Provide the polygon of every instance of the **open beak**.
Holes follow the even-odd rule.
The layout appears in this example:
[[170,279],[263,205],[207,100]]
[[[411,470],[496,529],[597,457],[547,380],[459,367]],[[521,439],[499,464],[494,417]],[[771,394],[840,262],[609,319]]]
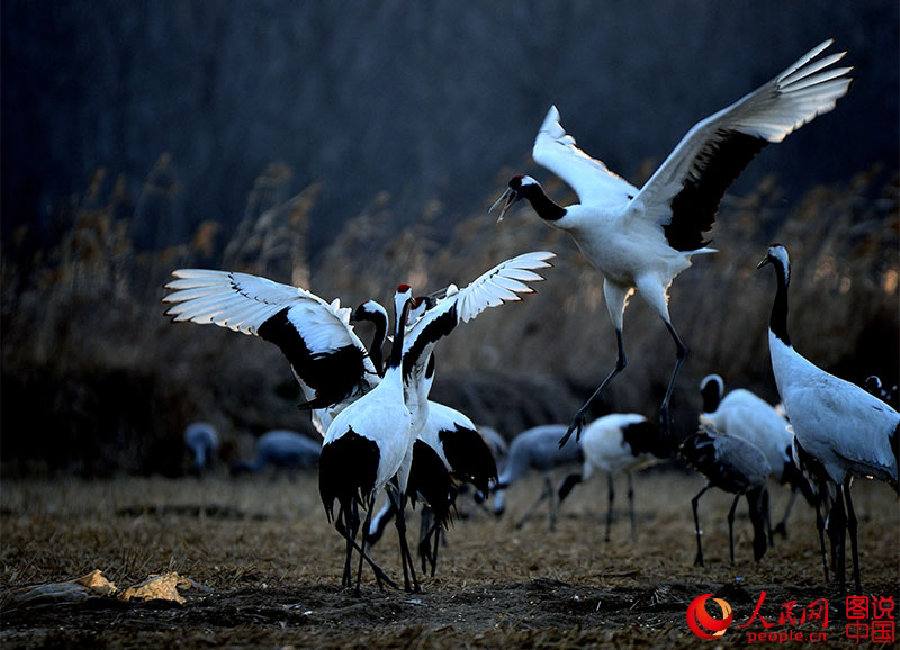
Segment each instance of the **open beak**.
[[491,213],[503,202],[504,204],[497,220],[498,223],[503,220],[506,212],[517,199],[517,195],[514,189],[508,187],[504,192],[491,207],[488,212]]
[[769,258],[767,257],[765,258],[764,258],[759,262],[757,266],[757,270],[761,269],[770,262]]

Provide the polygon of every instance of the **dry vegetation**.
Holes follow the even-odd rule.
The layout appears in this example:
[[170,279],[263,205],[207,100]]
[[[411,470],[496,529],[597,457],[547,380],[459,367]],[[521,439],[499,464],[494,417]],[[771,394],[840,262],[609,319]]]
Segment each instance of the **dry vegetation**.
[[[285,200],[292,175],[286,165],[272,164],[260,176],[248,197],[243,222],[227,242],[217,223],[201,223],[190,242],[160,250],[142,250],[136,246],[133,224],[163,213],[180,188],[163,155],[135,200],[125,194],[122,182],[99,170],[85,193],[53,211],[51,231],[23,228],[3,243],[0,276],[2,295],[3,462],[6,476],[65,470],[88,475],[112,475],[120,471],[177,474],[181,471],[180,431],[189,419],[211,419],[224,431],[226,459],[246,453],[250,436],[273,427],[304,428],[306,417],[297,413],[290,374],[275,346],[215,328],[172,324],[163,316],[162,287],[174,267],[198,266],[242,270],[307,287],[326,298],[340,297],[350,306],[371,297],[387,300],[394,285],[406,280],[422,292],[470,280],[502,259],[527,250],[548,249],[560,254],[537,295],[520,304],[489,311],[441,344],[435,397],[512,436],[527,425],[566,420],[614,362],[614,345],[598,278],[566,235],[545,226],[525,207],[498,226],[483,210],[494,197],[487,197],[442,240],[447,209],[434,201],[397,233],[382,226],[398,222],[389,195],[377,195],[324,251],[307,250],[308,220],[320,189],[316,184]],[[727,196],[711,239],[722,254],[703,257],[673,285],[673,318],[692,351],[674,399],[675,424],[687,431],[695,421],[697,380],[716,370],[733,386],[748,386],[775,401],[764,336],[773,287],[771,275],[753,270],[767,243],[778,240],[789,246],[794,261],[791,324],[798,349],[822,366],[856,382],[875,372],[896,383],[898,350],[898,192],[896,175],[874,170],[843,185],[816,188],[789,208],[772,178],[746,196]],[[654,412],[672,364],[671,342],[656,318],[637,297],[625,317],[629,369],[611,386],[604,410]],[[547,190],[565,201],[565,187],[556,183]],[[498,192],[508,175],[498,173]]]
[[[619,497],[611,543],[602,542],[606,482],[599,478],[575,490],[564,506],[556,533],[548,533],[545,508],[517,532],[512,523],[541,491],[540,477],[532,475],[510,489],[507,515],[501,521],[465,502],[466,519],[457,519],[440,554],[437,578],[424,580],[424,593],[377,592],[370,571],[365,573],[362,598],[339,588],[343,547],[337,533],[325,522],[312,473],[290,482],[283,477],[231,481],[223,478],[15,481],[4,484],[0,560],[0,643],[5,647],[138,647],[285,646],[308,647],[539,647],[619,645],[662,647],[697,647],[684,621],[687,604],[701,593],[715,592],[734,606],[735,625],[747,621],[761,591],[767,594],[762,614],[776,619],[782,603],[794,600],[804,606],[821,597],[829,597],[831,647],[845,647],[841,603],[835,587],[822,584],[812,509],[799,502],[789,522],[789,539],[777,543],[757,566],[751,561],[750,530],[742,503],[736,525],[736,567],[728,565],[726,513],[731,497],[713,490],[701,502],[706,568],[695,568],[690,499],[703,483],[699,477],[664,467],[635,476],[638,516],[637,538],[631,542],[624,498]],[[886,484],[861,481],[854,490],[860,528],[862,574],[866,594],[898,598],[898,513],[894,494]],[[122,590],[154,574],[175,570],[195,584],[181,591],[188,603],[124,603],[108,596],[75,603],[53,598],[24,602],[19,595],[29,587],[76,578],[98,568]],[[374,558],[395,578],[400,577],[395,535],[390,531],[374,551]],[[725,645],[743,646],[747,635],[734,628],[723,639]],[[788,491],[774,487],[773,510],[780,515]]]
[[[386,300],[399,280],[424,291],[470,280],[499,260],[527,250],[550,249],[560,255],[535,297],[485,314],[442,344],[434,396],[511,435],[528,425],[566,420],[613,361],[614,348],[598,278],[567,238],[522,209],[499,226],[477,205],[445,241],[436,235],[447,210],[431,203],[401,232],[386,233],[381,224],[395,221],[390,196],[377,195],[324,251],[308,251],[306,233],[320,187],[314,185],[284,201],[289,169],[273,164],[260,176],[248,200],[242,225],[227,242],[216,223],[203,223],[188,243],[160,250],[140,250],[132,231],[136,216],[164,206],[173,189],[164,157],[134,201],[100,172],[86,193],[54,213],[55,236],[23,229],[3,244],[0,273],[2,284],[2,490],[0,566],[3,647],[281,645],[337,647],[627,645],[693,647],[697,641],[683,627],[685,604],[707,590],[724,595],[745,617],[762,589],[777,603],[838,596],[821,583],[811,510],[798,504],[789,542],[777,545],[758,567],[748,562],[748,530],[740,519],[737,569],[728,567],[724,494],[703,499],[708,568],[694,570],[689,501],[700,480],[672,469],[638,478],[639,534],[633,545],[621,523],[614,530],[614,544],[602,544],[591,529],[602,521],[599,481],[575,493],[554,536],[539,519],[515,533],[511,521],[539,490],[536,478],[514,489],[507,518],[499,522],[479,511],[456,523],[435,578],[420,595],[376,591],[370,581],[361,601],[339,589],[341,541],[322,516],[311,475],[297,482],[123,478],[121,474],[182,474],[181,428],[192,418],[212,419],[224,434],[224,461],[248,453],[252,435],[273,427],[304,428],[286,364],[274,346],[213,327],[173,325],[163,316],[162,287],[173,268],[192,266],[237,269],[300,285],[352,305],[371,297]],[[896,176],[872,171],[845,185],[817,188],[788,210],[774,180],[725,203],[713,238],[722,254],[699,259],[673,286],[673,316],[692,351],[675,398],[676,425],[684,432],[696,421],[698,379],[713,370],[774,400],[764,336],[772,292],[772,277],[753,271],[768,242],[779,239],[790,247],[795,262],[791,319],[797,347],[812,359],[857,382],[873,371],[896,382],[898,334],[898,191]],[[638,298],[626,316],[630,366],[609,392],[606,409],[655,411],[673,356],[668,336]],[[16,603],[15,590],[82,576],[97,568],[124,589],[152,574],[172,570],[196,582],[186,605],[126,604],[108,598],[78,603]],[[896,595],[897,499],[886,486],[863,483],[857,491],[864,584],[876,594]],[[395,552],[385,543],[376,557],[395,574]],[[84,482],[73,475],[120,478]],[[549,191],[562,198],[566,189],[551,184]],[[775,491],[777,513],[785,494]]]

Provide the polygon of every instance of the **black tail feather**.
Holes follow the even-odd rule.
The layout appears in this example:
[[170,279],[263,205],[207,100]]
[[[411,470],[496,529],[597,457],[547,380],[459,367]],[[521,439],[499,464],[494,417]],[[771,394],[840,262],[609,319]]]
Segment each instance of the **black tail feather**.
[[376,443],[355,433],[352,429],[341,437],[323,446],[319,461],[319,490],[329,523],[333,520],[333,503],[336,498],[343,509],[349,508],[352,502],[366,504],[375,484],[380,456],[380,452]]
[[407,486],[407,496],[413,501],[418,494],[428,503],[432,510],[436,523],[446,528],[450,524],[451,513],[458,491],[449,472],[436,452],[424,442],[417,440],[413,447],[413,458]]

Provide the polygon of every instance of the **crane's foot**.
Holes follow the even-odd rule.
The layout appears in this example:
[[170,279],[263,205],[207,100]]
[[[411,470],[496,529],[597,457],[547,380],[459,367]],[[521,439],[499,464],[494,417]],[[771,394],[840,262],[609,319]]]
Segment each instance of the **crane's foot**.
[[559,449],[563,448],[567,443],[574,432],[577,441],[579,441],[581,433],[584,427],[585,414],[584,409],[580,409],[575,415],[566,432],[559,442]]

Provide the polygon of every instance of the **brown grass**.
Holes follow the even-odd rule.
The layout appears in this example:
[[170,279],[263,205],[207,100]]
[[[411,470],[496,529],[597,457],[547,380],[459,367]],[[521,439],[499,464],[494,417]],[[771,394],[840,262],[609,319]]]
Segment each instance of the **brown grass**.
[[[742,503],[735,526],[737,566],[729,566],[726,515],[731,497],[713,489],[700,501],[706,567],[695,568],[690,498],[702,486],[702,478],[668,468],[636,474],[637,538],[631,541],[621,478],[611,543],[602,542],[606,482],[599,478],[576,489],[562,511],[557,532],[549,533],[544,508],[518,532],[512,523],[541,491],[541,478],[534,473],[510,488],[507,514],[501,521],[464,503],[468,519],[455,521],[440,555],[437,578],[424,580],[424,593],[377,592],[370,572],[365,572],[362,599],[339,589],[343,553],[340,537],[326,521],[317,494],[314,474],[301,475],[296,482],[263,476],[237,482],[216,475],[201,481],[133,478],[108,481],[5,481],[0,531],[0,642],[5,648],[94,643],[118,648],[152,645],[352,646],[482,647],[626,644],[659,647],[697,647],[683,620],[688,602],[698,595],[715,591],[734,606],[736,624],[747,620],[761,591],[767,592],[763,615],[777,617],[782,603],[795,600],[803,606],[823,596],[832,602],[830,647],[844,647],[842,600],[822,579],[812,510],[798,501],[788,525],[790,539],[779,539],[757,566],[751,559],[751,532]],[[175,571],[201,586],[183,591],[189,602],[183,606],[122,605],[101,600],[92,603],[19,606],[10,598],[16,589],[76,578],[98,568],[122,590],[160,572]],[[853,489],[859,529],[863,585],[868,595],[896,597],[900,568],[896,554],[900,526],[895,494],[884,484],[861,480]],[[394,532],[390,529],[372,555],[396,579],[400,575]],[[773,512],[780,516],[788,491],[772,486]],[[729,629],[724,645],[743,645],[746,635]],[[418,530],[417,516],[411,515],[411,530]]]
[[[311,256],[306,237],[319,189],[315,184],[289,196],[290,169],[278,164],[267,167],[249,195],[243,223],[227,242],[216,223],[202,223],[186,242],[156,250],[139,249],[133,231],[148,228],[148,215],[172,213],[165,206],[177,181],[163,159],[133,206],[121,193],[121,184],[98,172],[86,192],[53,215],[60,234],[53,245],[36,247],[34,234],[23,230],[5,242],[0,256],[4,467],[6,474],[65,469],[86,473],[180,471],[180,431],[188,420],[203,418],[218,423],[226,440],[226,457],[244,451],[247,436],[273,427],[303,428],[309,425],[294,407],[288,368],[275,347],[216,328],[169,324],[160,300],[171,269],[190,266],[236,269],[303,286],[352,306],[373,297],[386,302],[394,285],[406,280],[424,294],[453,282],[463,285],[504,258],[529,250],[553,250],[559,255],[535,297],[482,315],[440,344],[437,396],[511,436],[526,425],[565,420],[614,363],[615,346],[602,295],[601,280],[566,235],[542,224],[526,206],[498,225],[484,211],[492,196],[457,221],[447,240],[438,234],[447,209],[434,202],[397,232],[385,225],[401,222],[388,195],[377,195],[325,250]],[[797,349],[818,364],[856,382],[875,372],[891,383],[898,380],[898,249],[898,177],[874,170],[842,185],[818,187],[790,205],[771,178],[747,196],[727,196],[711,237],[720,254],[701,258],[672,285],[672,317],[691,351],[674,399],[675,421],[690,429],[699,403],[695,386],[707,372],[720,372],[731,386],[747,386],[776,401],[764,336],[773,292],[771,273],[753,270],[770,240],[787,244],[794,260],[790,323]],[[656,317],[637,296],[626,314],[627,371],[611,385],[604,409],[654,413],[674,362],[671,341]],[[550,194],[566,199],[561,183],[549,183]]]

